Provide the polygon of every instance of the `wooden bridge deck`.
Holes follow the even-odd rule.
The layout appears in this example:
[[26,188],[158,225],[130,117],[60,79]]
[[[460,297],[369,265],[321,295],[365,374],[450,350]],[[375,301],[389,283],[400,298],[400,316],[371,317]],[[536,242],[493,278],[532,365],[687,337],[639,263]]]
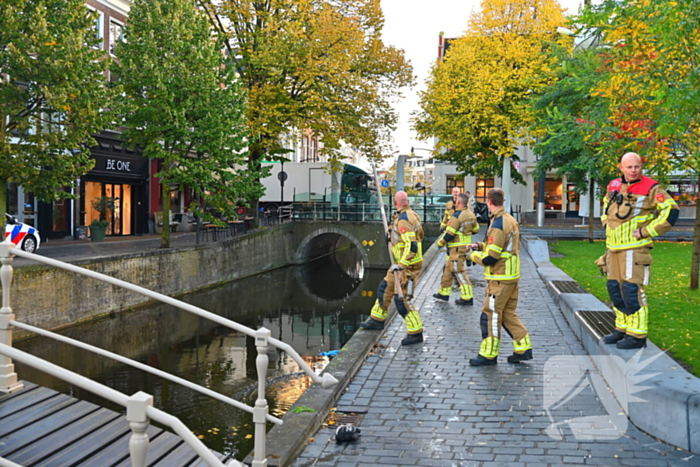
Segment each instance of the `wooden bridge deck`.
[[[9,395],[0,396],[0,457],[26,467],[35,466],[53,467],[74,466],[131,467],[128,445],[131,429],[124,415],[25,381],[23,390]],[[206,465],[179,436],[151,425],[147,431],[150,441],[147,462],[147,466],[164,467],[198,467]],[[228,460],[226,455],[214,453],[223,461]]]

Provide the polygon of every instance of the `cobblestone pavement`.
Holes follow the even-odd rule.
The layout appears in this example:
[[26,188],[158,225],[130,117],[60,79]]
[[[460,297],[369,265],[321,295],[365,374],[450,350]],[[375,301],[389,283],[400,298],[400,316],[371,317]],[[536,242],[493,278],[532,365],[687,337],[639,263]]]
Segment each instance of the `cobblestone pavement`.
[[[531,334],[535,358],[524,364],[508,364],[505,358],[512,350],[509,338],[503,340],[498,366],[476,368],[468,366],[468,359],[476,355],[480,341],[479,320],[485,285],[481,267],[468,268],[474,288],[475,306],[459,307],[453,303],[458,296],[454,290],[449,304],[431,298],[438,289],[444,256],[440,255],[428,269],[418,288],[417,301],[425,327],[425,341],[422,346],[400,347],[400,340],[406,334],[403,322],[398,315],[379,342],[386,346],[369,357],[338,402],[338,412],[363,414],[357,423],[362,432],[358,442],[336,444],[333,428],[321,428],[294,463],[295,467],[320,466],[349,467],[374,465],[389,466],[549,466],[566,465],[623,466],[700,466],[700,458],[654,439],[629,424],[623,435],[613,434],[606,439],[586,440],[576,434],[564,420],[579,417],[607,418],[612,396],[605,387],[600,395],[590,385],[559,407],[552,407],[552,396],[567,392],[568,388],[557,387],[557,378],[551,378],[551,357],[570,356],[571,361],[590,360],[547,291],[530,258],[523,252],[518,313]],[[600,438],[607,431],[593,427],[590,419],[579,421]],[[548,436],[551,423],[563,421],[559,436]],[[559,371],[581,372],[574,366]],[[619,405],[612,408],[619,414]]]

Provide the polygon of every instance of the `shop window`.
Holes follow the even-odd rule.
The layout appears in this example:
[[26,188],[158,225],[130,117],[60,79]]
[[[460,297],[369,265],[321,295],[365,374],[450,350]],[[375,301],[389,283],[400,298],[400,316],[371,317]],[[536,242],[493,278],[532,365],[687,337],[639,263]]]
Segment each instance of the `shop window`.
[[697,205],[698,195],[698,185],[690,182],[691,181],[676,181],[667,186],[667,190],[680,207],[691,207]]
[[[545,210],[556,211],[562,211],[563,195],[563,185],[561,180],[547,180],[545,184],[545,197],[544,201],[545,205]],[[536,209],[539,190],[539,181],[536,181],[534,185],[534,198],[533,209]]]
[[494,188],[494,179],[492,178],[488,179],[478,178],[476,182],[476,187],[475,198],[477,202],[485,203],[487,198],[488,191],[492,188]]

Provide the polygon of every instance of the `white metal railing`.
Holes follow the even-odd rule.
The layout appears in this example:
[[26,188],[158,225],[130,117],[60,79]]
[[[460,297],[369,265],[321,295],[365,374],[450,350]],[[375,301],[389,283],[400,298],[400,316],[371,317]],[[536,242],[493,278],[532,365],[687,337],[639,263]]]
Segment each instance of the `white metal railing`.
[[[13,393],[23,388],[19,382],[12,363],[13,358],[21,362],[34,361],[40,370],[47,371],[48,365],[57,368],[68,375],[68,371],[30,355],[17,354],[18,350],[12,348],[12,327],[14,326],[60,340],[120,361],[169,379],[252,413],[255,426],[254,451],[253,467],[266,467],[266,421],[281,424],[281,420],[269,415],[265,392],[266,373],[269,360],[267,354],[269,344],[287,353],[313,381],[327,388],[337,384],[337,379],[329,373],[325,373],[321,376],[317,375],[291,346],[270,336],[270,331],[265,327],[255,330],[195,306],[188,304],[151,290],[93,271],[17,249],[14,244],[7,240],[0,244],[0,280],[2,284],[2,308],[0,308],[0,393]],[[258,375],[258,397],[253,408],[239,402],[169,374],[107,351],[16,321],[10,305],[10,290],[13,271],[11,266],[14,256],[18,256],[86,276],[124,288],[208,319],[254,338],[257,350],[256,367]],[[173,423],[173,430],[186,440],[192,438],[201,444],[177,418],[159,411],[153,419],[169,426]],[[71,373],[72,377],[79,377],[91,383],[90,387],[81,386],[87,382],[83,381],[77,385],[108,398],[101,390],[101,385],[90,380]],[[139,446],[143,445],[143,432],[137,433],[132,424],[132,440]],[[128,397],[107,387],[114,397]],[[150,416],[156,409],[150,407],[146,413]],[[216,463],[208,465],[223,465],[215,458]],[[141,400],[147,394],[139,392]],[[182,435],[180,431],[185,431],[188,435]],[[130,412],[127,406],[127,419]],[[178,427],[178,422],[185,430]]]
[[[292,219],[297,220],[325,220],[336,221],[379,222],[382,218],[380,205],[377,203],[341,203],[335,204],[320,202],[294,202],[293,205]],[[412,206],[412,208],[421,218],[422,222],[439,222],[444,214],[444,205],[440,205]],[[384,207],[387,218],[390,218],[391,210],[389,205],[385,205]]]
[[[139,391],[130,397],[120,392],[63,368],[59,366],[4,344],[0,342],[0,354],[38,369],[78,387],[91,392],[126,408],[126,417],[132,430],[132,434],[129,441],[129,449],[133,467],[145,467],[149,443],[148,436],[145,432],[149,424],[149,420],[153,420],[171,428],[178,435],[211,467],[221,467],[225,466],[179,419],[153,407],[153,396]],[[227,463],[225,467],[244,467],[240,462],[232,460]]]

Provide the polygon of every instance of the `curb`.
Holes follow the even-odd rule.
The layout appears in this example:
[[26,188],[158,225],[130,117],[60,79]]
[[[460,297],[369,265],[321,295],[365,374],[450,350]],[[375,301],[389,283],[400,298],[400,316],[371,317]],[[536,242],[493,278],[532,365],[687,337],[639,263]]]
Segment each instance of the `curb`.
[[[385,333],[362,330],[358,329],[328,365],[324,372],[329,372],[339,381],[333,388],[324,389],[317,382],[310,386],[282,417],[283,424],[275,426],[267,432],[266,452],[267,466],[272,467],[284,467],[290,465],[302,451],[309,440],[322,424],[331,409],[336,403],[375,345]],[[424,268],[428,267],[437,256],[437,247],[434,242],[424,255]],[[385,327],[387,328],[397,314],[393,301],[389,309]],[[315,412],[293,413],[294,408],[303,406],[310,408]],[[247,466],[253,463],[253,451],[243,461]]]
[[[568,287],[562,291],[562,283],[570,282],[582,290],[581,286],[549,261],[547,242],[531,234],[522,234],[521,243],[535,262],[538,274],[545,281],[547,288],[564,315],[570,326],[594,361],[613,393],[626,411],[627,416],[638,428],[659,439],[695,454],[700,454],[700,379],[691,374],[649,340],[646,348],[639,352],[640,370],[628,364],[637,355],[638,351],[621,350],[603,343],[601,330],[585,318],[583,314],[598,313],[613,313],[609,307],[589,293],[570,293]],[[635,395],[643,402],[626,402],[636,394],[631,389],[636,387],[640,389],[646,388]],[[643,375],[651,377],[640,383],[638,377]],[[612,358],[595,358],[607,355]]]

